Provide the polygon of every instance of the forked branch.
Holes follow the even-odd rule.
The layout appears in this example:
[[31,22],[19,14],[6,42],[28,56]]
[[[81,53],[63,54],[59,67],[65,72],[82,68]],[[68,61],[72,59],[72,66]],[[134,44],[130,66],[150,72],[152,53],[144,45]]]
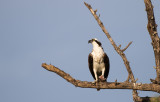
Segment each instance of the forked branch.
[[[132,83],[136,83],[134,76],[130,67],[129,61],[127,59],[124,53],[125,50],[130,46],[132,42],[129,43],[125,48],[121,50],[119,45],[119,47],[118,47],[111,37],[109,33],[106,29],[103,24],[99,18],[99,16],[97,16],[96,12],[92,9],[91,5],[88,4],[84,2],[84,3],[86,6],[90,11],[94,17],[104,33],[105,33],[107,37],[110,41],[112,45],[118,54],[120,55],[124,62],[126,68],[128,72],[128,77],[126,81],[126,82],[130,82],[129,81],[130,78]],[[140,96],[139,98],[138,94],[136,90],[133,90],[134,95],[135,97],[134,96],[135,101],[139,101],[140,100]]]
[[124,52],[132,43],[131,41],[123,50],[122,48],[122,52]]
[[101,28],[102,30],[106,35],[109,40],[116,51],[122,58],[126,67],[126,68],[128,72],[129,77],[131,80],[131,82],[135,83],[135,81],[134,76],[130,67],[129,62],[126,57],[124,53],[123,52],[130,46],[132,42],[131,42],[122,50],[121,51],[120,47],[118,47],[111,37],[109,33],[106,29],[103,24],[99,18],[99,16],[97,16],[96,12],[92,9],[91,5],[88,4],[84,2],[84,3],[86,6],[90,11],[94,17]]

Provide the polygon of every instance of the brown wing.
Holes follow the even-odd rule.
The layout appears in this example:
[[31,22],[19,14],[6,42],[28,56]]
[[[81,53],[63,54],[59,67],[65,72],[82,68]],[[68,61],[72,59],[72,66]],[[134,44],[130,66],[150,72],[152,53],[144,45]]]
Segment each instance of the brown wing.
[[90,72],[92,75],[95,80],[95,76],[93,70],[93,57],[91,53],[90,53],[88,57],[88,63]]
[[106,53],[105,52],[104,57],[105,69],[104,77],[107,79],[109,73],[110,65],[109,59]]

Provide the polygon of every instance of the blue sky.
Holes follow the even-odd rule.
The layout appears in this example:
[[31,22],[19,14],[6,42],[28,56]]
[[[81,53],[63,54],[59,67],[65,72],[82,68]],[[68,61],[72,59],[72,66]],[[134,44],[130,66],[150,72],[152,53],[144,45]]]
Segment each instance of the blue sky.
[[[0,73],[0,101],[3,102],[62,102],[83,102],[90,101],[94,102],[101,101],[110,101],[114,102],[118,101],[127,102],[132,102],[132,90],[106,90],[96,91],[96,89],[87,89],[77,88],[54,73],[48,71],[40,67],[42,63],[52,64],[68,73],[75,78],[84,81],[94,81],[88,69],[88,55],[92,49],[92,45],[87,43],[90,38],[96,38],[100,40],[105,51],[109,55],[111,65],[108,80],[110,82],[117,80],[121,82],[125,81],[128,75],[128,74],[121,58],[116,52],[89,11],[85,6],[83,0],[8,0],[0,0],[0,48],[1,46],[0,55],[0,66],[1,64]],[[156,76],[155,69],[152,67],[155,66],[153,50],[152,49],[150,37],[147,31],[147,18],[143,0],[93,0],[85,0],[85,2],[91,4],[94,9],[98,9],[98,13],[100,13],[100,18],[113,39],[117,45],[121,44],[123,49],[130,41],[133,41],[132,45],[125,51],[125,53],[130,63],[135,78],[138,78],[138,82],[146,83],[150,83],[150,78],[155,78]],[[160,0],[153,2],[155,11],[156,23],[160,26],[160,14],[158,13],[160,9]],[[143,92],[139,91],[139,96],[154,96],[159,94],[152,92]],[[159,33],[160,29],[158,29]]]

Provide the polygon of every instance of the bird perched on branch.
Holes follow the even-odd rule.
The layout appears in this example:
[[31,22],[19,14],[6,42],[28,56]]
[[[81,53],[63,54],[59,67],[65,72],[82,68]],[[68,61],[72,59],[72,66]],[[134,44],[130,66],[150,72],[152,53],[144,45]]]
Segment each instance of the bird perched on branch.
[[93,46],[93,49],[91,53],[90,53],[88,57],[88,61],[89,69],[92,75],[95,80],[95,81],[92,82],[95,83],[101,81],[106,81],[107,78],[109,73],[110,66],[109,59],[107,55],[103,50],[101,42],[100,42],[95,38],[88,41],[89,44],[90,42]]

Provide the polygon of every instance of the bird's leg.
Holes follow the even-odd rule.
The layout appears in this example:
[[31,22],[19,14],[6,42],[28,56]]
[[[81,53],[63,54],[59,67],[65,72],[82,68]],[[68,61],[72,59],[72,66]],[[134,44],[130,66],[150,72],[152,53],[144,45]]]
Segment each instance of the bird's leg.
[[103,75],[99,76],[99,78],[101,81],[106,81],[106,78],[104,78],[105,68],[103,68],[102,70],[102,74]]
[[93,83],[99,82],[98,81],[97,70],[96,69],[92,70],[94,71],[95,79],[97,79],[92,82]]

